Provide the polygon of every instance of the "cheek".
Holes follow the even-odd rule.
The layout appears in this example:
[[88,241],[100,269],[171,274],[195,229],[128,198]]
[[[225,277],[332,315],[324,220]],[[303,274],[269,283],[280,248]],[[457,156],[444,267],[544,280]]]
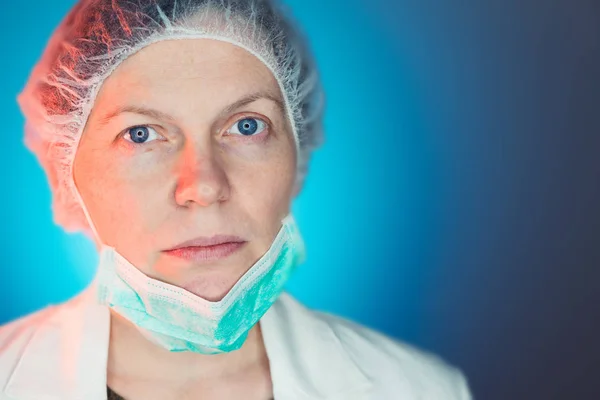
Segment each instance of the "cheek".
[[142,162],[138,159],[132,163],[132,159],[122,160],[117,157],[109,159],[101,157],[90,162],[83,168],[85,172],[81,174],[83,185],[80,190],[102,240],[108,244],[129,247],[128,242],[135,241],[141,245],[141,241],[150,242],[149,238],[157,225],[161,214],[161,209],[164,209],[166,196],[160,188],[169,186],[161,183],[165,178],[161,176],[161,169],[157,169],[158,162]]
[[262,159],[240,166],[232,174],[231,181],[234,191],[239,196],[237,200],[250,216],[254,216],[258,224],[264,225],[268,222],[268,226],[279,226],[280,220],[289,209],[296,171],[294,153],[286,149],[275,149],[271,152],[264,153]]

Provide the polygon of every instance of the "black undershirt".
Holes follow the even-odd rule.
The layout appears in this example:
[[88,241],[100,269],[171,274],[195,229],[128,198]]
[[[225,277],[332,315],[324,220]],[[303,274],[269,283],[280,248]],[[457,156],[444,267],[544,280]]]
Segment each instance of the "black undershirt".
[[107,400],[125,400],[125,399],[116,393],[108,386],[107,387]]
[[[125,399],[115,392],[108,386],[107,387],[107,400],[125,400]],[[274,400],[272,397],[270,400]]]

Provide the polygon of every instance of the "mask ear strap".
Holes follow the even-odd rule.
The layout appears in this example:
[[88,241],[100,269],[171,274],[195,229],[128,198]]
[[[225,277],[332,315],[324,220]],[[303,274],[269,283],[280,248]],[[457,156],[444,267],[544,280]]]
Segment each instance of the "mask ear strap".
[[283,226],[287,231],[291,241],[298,251],[299,257],[298,263],[303,264],[306,259],[306,249],[304,241],[297,224],[295,219],[291,211],[282,221]]
[[101,248],[103,245],[97,230],[93,222],[90,214],[77,187],[74,177],[72,163],[71,164],[71,178],[73,183],[74,193],[83,212],[85,216],[92,233],[94,241],[95,241],[98,248]]

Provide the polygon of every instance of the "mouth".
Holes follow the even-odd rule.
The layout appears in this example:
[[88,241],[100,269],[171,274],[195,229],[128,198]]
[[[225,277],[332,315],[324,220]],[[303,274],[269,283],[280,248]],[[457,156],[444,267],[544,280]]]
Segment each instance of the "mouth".
[[218,235],[210,238],[198,238],[183,243],[171,249],[163,251],[164,254],[184,260],[200,263],[204,263],[216,261],[228,257],[242,248],[247,242],[238,237]]

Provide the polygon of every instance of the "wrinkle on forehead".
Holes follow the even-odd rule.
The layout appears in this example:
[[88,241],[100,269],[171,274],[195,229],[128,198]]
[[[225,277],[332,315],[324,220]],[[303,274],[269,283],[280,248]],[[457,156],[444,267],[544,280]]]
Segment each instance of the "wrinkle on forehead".
[[[151,44],[123,62],[104,83],[91,114],[99,114],[97,109],[102,109],[102,115],[108,115],[106,108],[131,107],[138,106],[177,111],[185,111],[189,106],[191,111],[200,107],[208,113],[215,113],[225,109],[239,100],[257,93],[264,93],[266,98],[274,100],[285,117],[282,94],[275,78],[262,61],[244,49],[229,43],[211,39],[185,39],[164,41]],[[92,115],[90,119],[97,119]]]
[[[184,79],[236,78],[240,72],[251,72],[261,78],[276,83],[276,79],[268,68],[262,61],[246,50],[233,44],[215,39],[199,38],[191,39],[165,40],[147,46],[124,61],[107,80],[114,76],[127,74],[127,78],[134,83],[137,79],[144,83],[143,79],[148,76],[161,76],[171,77],[177,73],[176,77]],[[161,82],[147,82],[156,84]],[[143,68],[138,67],[141,63]]]

